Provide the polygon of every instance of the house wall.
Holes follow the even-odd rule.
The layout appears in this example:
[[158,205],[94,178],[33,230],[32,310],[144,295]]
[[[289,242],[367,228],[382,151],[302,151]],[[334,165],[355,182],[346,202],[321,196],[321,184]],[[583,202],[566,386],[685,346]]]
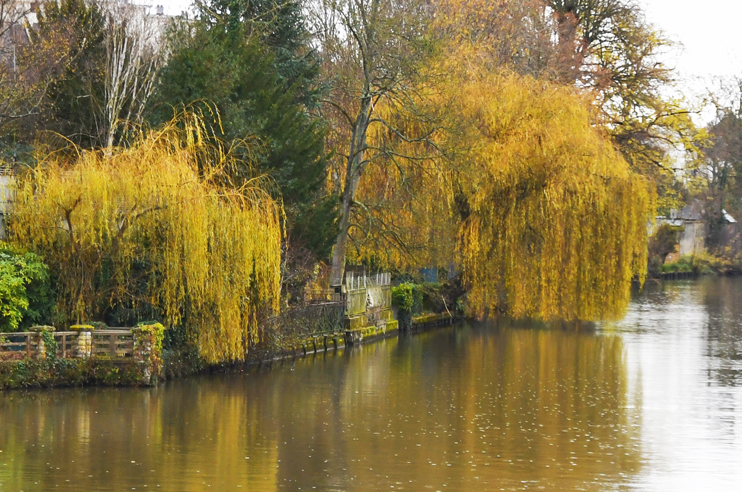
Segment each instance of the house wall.
[[680,247],[679,252],[680,256],[693,255],[701,252],[705,250],[705,228],[702,222],[698,221],[684,221],[684,231],[680,234],[679,243]]

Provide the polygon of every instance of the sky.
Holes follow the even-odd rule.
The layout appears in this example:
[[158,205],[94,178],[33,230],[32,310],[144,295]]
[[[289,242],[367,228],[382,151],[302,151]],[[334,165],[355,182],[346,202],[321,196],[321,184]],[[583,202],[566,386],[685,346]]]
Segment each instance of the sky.
[[662,31],[672,40],[681,44],[665,61],[670,66],[676,68],[680,79],[679,86],[688,98],[700,95],[705,89],[712,89],[718,86],[716,79],[720,77],[728,80],[736,76],[742,77],[742,3],[732,0],[638,0],[644,7],[647,20]]
[[[706,90],[718,87],[718,77],[730,79],[736,75],[742,76],[742,2],[737,0],[637,0],[644,10],[647,20],[662,31],[672,40],[678,44],[667,56],[664,61],[670,66],[676,68],[681,92],[690,100],[703,96]],[[154,0],[154,4],[164,4],[166,14],[175,15],[188,8],[192,0]],[[707,120],[712,116],[705,112],[703,119]]]

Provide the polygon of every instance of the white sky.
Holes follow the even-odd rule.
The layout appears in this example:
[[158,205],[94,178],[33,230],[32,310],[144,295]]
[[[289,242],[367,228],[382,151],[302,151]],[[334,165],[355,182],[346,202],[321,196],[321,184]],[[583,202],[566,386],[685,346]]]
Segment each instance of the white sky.
[[702,94],[706,90],[718,87],[718,78],[731,79],[736,76],[742,77],[742,3],[734,0],[638,0],[644,7],[647,20],[662,31],[672,40],[681,44],[676,51],[665,60],[668,65],[677,69],[680,80],[680,86],[685,96],[691,99]]
[[[643,6],[648,21],[665,33],[670,39],[681,44],[672,52],[667,54],[666,62],[669,66],[677,68],[680,81],[680,88],[685,96],[691,100],[703,94],[705,90],[713,87],[717,78],[722,77],[729,79],[736,75],[742,76],[742,2],[737,0],[637,0]],[[149,0],[153,3],[164,5],[166,14],[175,15],[189,8],[192,0]]]

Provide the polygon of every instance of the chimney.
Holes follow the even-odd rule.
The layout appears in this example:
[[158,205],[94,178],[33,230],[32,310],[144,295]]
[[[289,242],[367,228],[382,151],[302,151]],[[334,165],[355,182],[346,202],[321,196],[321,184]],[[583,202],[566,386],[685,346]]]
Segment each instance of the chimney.
[[156,15],[160,16],[164,15],[164,9],[163,5],[157,5],[156,8]]

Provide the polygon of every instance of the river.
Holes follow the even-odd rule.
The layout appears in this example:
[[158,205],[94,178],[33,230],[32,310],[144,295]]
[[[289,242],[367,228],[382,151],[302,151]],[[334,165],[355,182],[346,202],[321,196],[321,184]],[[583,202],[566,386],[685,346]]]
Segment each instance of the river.
[[656,491],[740,490],[742,477],[742,278],[711,278],[651,284],[635,296],[624,320],[587,329],[541,329],[533,326],[461,325],[409,337],[388,339],[343,352],[321,354],[231,375],[217,374],[170,382],[155,388],[92,388],[0,393],[0,491],[92,490],[249,491],[296,490],[353,491],[641,490]]

